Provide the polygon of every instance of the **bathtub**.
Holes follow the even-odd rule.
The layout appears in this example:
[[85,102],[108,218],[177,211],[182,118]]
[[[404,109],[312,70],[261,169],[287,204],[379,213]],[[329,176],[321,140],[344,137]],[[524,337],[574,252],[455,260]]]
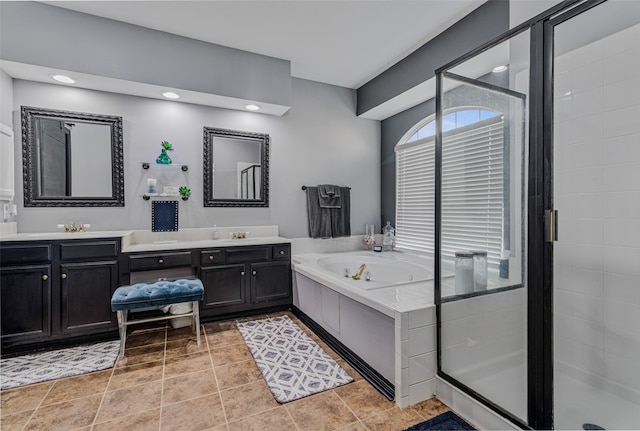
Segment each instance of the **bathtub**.
[[[356,251],[351,252],[294,254],[292,258],[293,274],[293,305],[306,318],[328,335],[324,340],[335,340],[359,360],[350,364],[400,407],[404,408],[432,397],[435,392],[436,356],[436,334],[432,260],[400,252],[388,252]],[[370,274],[370,281],[366,281],[364,276],[359,280],[344,276],[346,268],[353,275],[363,263]],[[372,379],[372,375],[381,376]]]
[[[376,253],[369,251],[350,252],[323,254],[297,255],[298,261],[333,278],[337,278],[355,288],[365,290],[378,289],[425,281],[433,279],[432,262],[426,259],[422,261],[413,256],[405,255],[396,252]],[[361,265],[365,265],[361,278],[357,280],[353,279],[352,275],[356,274]]]

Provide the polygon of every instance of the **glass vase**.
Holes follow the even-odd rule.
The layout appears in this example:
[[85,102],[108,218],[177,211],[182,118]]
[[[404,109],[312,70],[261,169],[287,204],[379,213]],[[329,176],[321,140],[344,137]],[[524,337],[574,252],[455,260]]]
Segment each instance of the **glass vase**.
[[156,163],[159,164],[172,164],[172,160],[171,159],[168,155],[165,149],[163,148],[161,151],[161,153],[156,160]]

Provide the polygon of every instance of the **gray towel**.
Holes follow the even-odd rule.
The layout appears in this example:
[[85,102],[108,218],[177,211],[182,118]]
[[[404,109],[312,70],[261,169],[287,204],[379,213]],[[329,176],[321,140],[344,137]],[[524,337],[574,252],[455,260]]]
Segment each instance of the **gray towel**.
[[329,238],[332,236],[331,221],[331,213],[332,209],[320,207],[319,200],[318,188],[308,186],[306,190],[307,197],[308,225],[309,236],[313,238]]
[[331,209],[331,236],[336,237],[351,236],[350,223],[350,187],[340,187],[341,199],[342,203],[340,208]]
[[341,198],[340,186],[334,185],[326,184],[324,185],[318,185],[319,204],[321,208],[341,208],[342,203]]

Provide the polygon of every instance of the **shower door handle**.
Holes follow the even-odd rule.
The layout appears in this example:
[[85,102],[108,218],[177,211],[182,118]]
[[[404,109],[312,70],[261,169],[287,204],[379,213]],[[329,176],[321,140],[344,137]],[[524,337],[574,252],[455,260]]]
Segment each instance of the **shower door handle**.
[[553,242],[558,241],[558,210],[545,210],[544,220],[545,242]]

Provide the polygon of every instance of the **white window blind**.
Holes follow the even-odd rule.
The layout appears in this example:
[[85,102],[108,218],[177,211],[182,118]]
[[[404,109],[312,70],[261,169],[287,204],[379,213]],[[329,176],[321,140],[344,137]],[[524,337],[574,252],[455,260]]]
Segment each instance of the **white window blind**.
[[[502,116],[494,118],[453,130],[443,136],[442,185],[442,211],[441,228],[443,256],[453,257],[456,251],[475,250],[487,251],[489,263],[497,265],[500,255],[502,242],[503,174],[503,149],[504,129]],[[401,145],[396,149],[397,187],[396,222],[397,247],[420,252],[434,252],[435,145],[433,137],[406,145]]]

